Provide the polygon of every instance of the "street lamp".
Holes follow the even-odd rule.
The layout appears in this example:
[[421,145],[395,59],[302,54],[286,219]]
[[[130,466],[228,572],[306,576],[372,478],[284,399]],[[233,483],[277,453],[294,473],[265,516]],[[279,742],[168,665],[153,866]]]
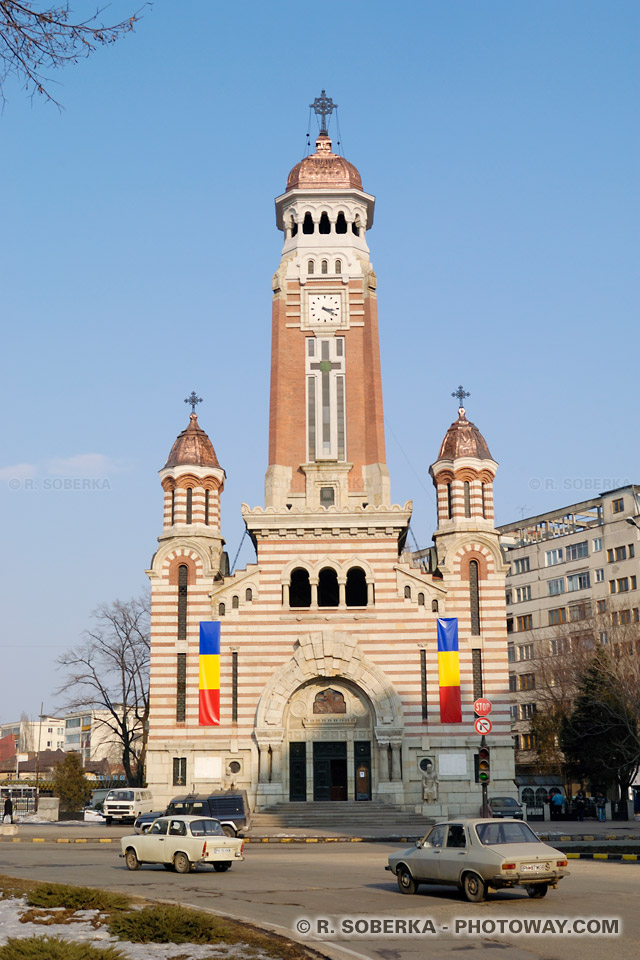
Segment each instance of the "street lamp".
[[626,518],[625,518],[627,523],[633,526],[640,531],[640,525],[638,522],[638,518],[636,517],[628,517]]
[[35,792],[34,813],[38,813],[39,795],[39,782],[40,760],[41,738],[43,715],[43,702],[41,702],[41,708],[39,718],[39,722],[38,743],[36,757],[35,784]]

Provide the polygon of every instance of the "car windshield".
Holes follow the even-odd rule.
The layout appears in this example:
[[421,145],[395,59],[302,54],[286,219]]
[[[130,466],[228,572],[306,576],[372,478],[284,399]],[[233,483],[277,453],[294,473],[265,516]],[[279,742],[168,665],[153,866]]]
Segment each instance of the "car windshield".
[[527,825],[521,821],[503,821],[494,823],[481,823],[476,825],[475,830],[481,843],[488,846],[504,844],[521,843],[541,843],[539,839]]
[[193,821],[191,824],[191,832],[193,836],[201,836],[205,835],[210,836],[219,836],[224,835],[222,828],[217,820],[209,819],[207,820],[203,820]]
[[494,797],[489,800],[489,803],[495,805],[510,806],[515,807],[519,806],[517,802],[513,798],[507,797],[506,798],[500,797]]
[[159,819],[154,822],[151,827],[149,831],[150,835],[166,835],[168,828],[168,821]]
[[111,790],[106,798],[107,800],[126,801],[133,801],[134,797],[133,791],[127,790]]

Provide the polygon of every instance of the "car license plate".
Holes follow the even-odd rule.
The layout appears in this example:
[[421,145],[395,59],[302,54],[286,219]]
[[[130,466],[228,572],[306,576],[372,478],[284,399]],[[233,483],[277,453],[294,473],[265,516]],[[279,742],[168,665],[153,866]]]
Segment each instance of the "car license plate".
[[521,864],[521,872],[528,872],[532,873],[539,872],[547,872],[549,868],[546,863],[541,862],[537,863]]
[[222,854],[231,854],[231,852],[232,852],[230,848],[218,848],[216,852]]

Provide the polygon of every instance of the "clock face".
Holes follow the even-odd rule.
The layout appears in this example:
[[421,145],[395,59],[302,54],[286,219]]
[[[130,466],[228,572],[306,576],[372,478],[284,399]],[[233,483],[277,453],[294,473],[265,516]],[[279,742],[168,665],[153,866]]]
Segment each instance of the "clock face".
[[341,322],[342,318],[342,300],[340,294],[315,294],[309,296],[309,318],[311,322],[321,324],[327,323],[332,324]]

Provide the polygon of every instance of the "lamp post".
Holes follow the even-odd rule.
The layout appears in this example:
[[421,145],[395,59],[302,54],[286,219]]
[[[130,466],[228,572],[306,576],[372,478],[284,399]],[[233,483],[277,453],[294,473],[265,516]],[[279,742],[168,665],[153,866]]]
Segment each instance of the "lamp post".
[[37,813],[39,801],[39,782],[40,760],[41,736],[43,713],[43,702],[41,702],[41,708],[39,718],[39,724],[38,741],[36,757],[35,784],[35,795],[34,812]]

